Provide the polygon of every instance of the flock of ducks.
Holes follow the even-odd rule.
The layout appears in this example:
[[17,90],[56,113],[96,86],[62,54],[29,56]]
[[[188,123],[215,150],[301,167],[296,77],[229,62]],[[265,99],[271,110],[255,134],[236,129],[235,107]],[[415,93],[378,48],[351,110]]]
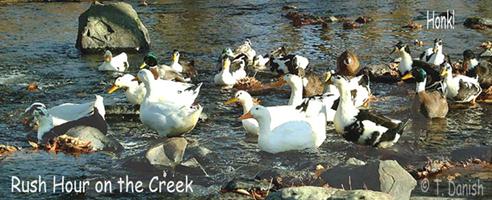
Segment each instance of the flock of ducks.
[[[264,55],[258,55],[249,39],[233,50],[229,48],[223,50],[218,60],[220,69],[212,80],[215,85],[226,89],[233,88],[238,81],[248,77],[248,72],[254,77],[258,71],[269,72],[278,77],[278,83],[285,84],[291,89],[289,101],[284,105],[272,106],[262,106],[245,90],[236,91],[234,96],[225,102],[226,105],[237,103],[243,107],[243,113],[239,118],[247,134],[258,138],[258,145],[261,150],[271,153],[316,148],[323,144],[326,137],[326,128],[333,125],[337,133],[347,140],[358,144],[384,148],[394,145],[400,138],[409,120],[392,119],[366,109],[372,97],[369,76],[360,66],[357,56],[352,51],[346,51],[337,58],[337,69],[326,72],[321,76],[313,72],[306,57],[288,53],[283,46]],[[182,136],[195,128],[204,107],[195,103],[203,83],[193,84],[189,82],[198,75],[193,62],[180,61],[180,52],[174,49],[169,65],[159,64],[156,56],[151,53],[145,56],[137,74],[124,74],[116,79],[107,93],[113,93],[119,89],[123,89],[128,102],[140,106],[139,114],[141,123],[164,137]],[[429,118],[445,118],[449,109],[448,103],[469,103],[473,105],[482,91],[482,87],[491,87],[491,57],[483,53],[477,59],[471,50],[464,51],[464,74],[455,74],[450,61],[443,52],[443,40],[435,39],[434,47],[426,50],[420,55],[420,59],[412,59],[409,45],[400,42],[394,46],[394,52],[398,53],[398,70],[402,81],[416,84],[416,103],[414,107],[420,115]],[[105,113],[103,98],[96,94],[96,100],[88,103],[76,104],[67,103],[50,108],[41,103],[34,103],[25,111],[34,115],[34,121],[37,126],[37,139],[40,144],[64,133],[56,130],[65,130],[71,126],[84,125],[94,127],[107,132],[104,119]],[[104,55],[104,62],[98,69],[102,71],[126,72],[129,66],[125,52],[113,57],[109,50]]]

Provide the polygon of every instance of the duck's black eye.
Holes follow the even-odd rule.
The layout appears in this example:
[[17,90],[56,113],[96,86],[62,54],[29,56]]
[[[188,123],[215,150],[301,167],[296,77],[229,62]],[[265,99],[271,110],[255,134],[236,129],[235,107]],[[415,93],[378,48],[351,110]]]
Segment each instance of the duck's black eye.
[[259,108],[255,108],[255,110],[259,110]]

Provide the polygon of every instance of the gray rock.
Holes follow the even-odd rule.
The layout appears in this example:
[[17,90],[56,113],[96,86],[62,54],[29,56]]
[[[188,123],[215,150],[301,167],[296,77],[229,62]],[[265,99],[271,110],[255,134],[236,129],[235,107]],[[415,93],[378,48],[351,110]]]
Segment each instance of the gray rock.
[[346,162],[346,165],[352,165],[361,166],[366,165],[366,162],[363,161],[355,158],[353,157],[349,158]]
[[411,192],[417,184],[415,179],[395,161],[393,160],[382,161],[378,160],[362,166],[337,166],[327,170],[320,175],[323,181],[332,187],[350,189],[366,189],[385,192],[391,194],[396,199],[409,199]]
[[149,148],[145,154],[145,156],[149,162],[153,165],[158,165],[170,167],[173,167],[181,163],[188,143],[183,137],[175,137],[171,138],[166,138],[163,142],[159,142],[159,143]]
[[345,190],[333,188],[318,187],[310,186],[303,186],[299,187],[293,187],[281,189],[280,191],[271,193],[267,196],[266,200],[322,200],[335,199],[339,200],[346,199],[364,199],[368,200],[372,199],[379,200],[388,200],[393,199],[390,195],[385,193],[367,190]]
[[78,34],[76,43],[76,47],[84,53],[90,53],[99,52],[108,49],[119,51],[130,51],[128,52],[144,51],[150,48],[150,38],[147,30],[130,4],[122,2],[116,2],[118,3],[104,4],[96,3],[91,5],[91,7],[79,16],[79,21]]
[[202,166],[195,158],[192,158],[188,160],[179,164],[176,168],[178,172],[179,171],[183,172],[186,174],[191,176],[202,175],[208,176],[207,172],[205,170]]
[[370,80],[375,82],[390,83],[394,83],[400,81],[400,78],[397,72],[393,70],[386,64],[376,64],[374,65],[370,65],[362,69],[363,71],[367,71],[370,77]]
[[78,126],[66,131],[66,135],[77,138],[83,141],[89,141],[91,146],[94,151],[106,151],[110,152],[119,153],[123,151],[124,147],[115,139],[102,133],[97,129],[92,127],[84,126]]

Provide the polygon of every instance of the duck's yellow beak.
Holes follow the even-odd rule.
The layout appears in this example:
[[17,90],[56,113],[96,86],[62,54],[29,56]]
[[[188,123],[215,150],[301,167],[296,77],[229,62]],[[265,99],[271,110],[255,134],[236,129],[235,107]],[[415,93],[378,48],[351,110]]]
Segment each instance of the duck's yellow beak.
[[443,69],[442,71],[441,69],[441,76],[443,77],[447,75],[447,70]]
[[172,55],[172,60],[174,63],[177,59],[177,56],[174,52]]
[[415,77],[409,72],[410,73],[408,73],[401,78],[403,80],[407,80]]
[[245,114],[244,114],[239,117],[239,119],[243,120],[246,119],[253,118],[253,115],[249,112]]
[[332,75],[331,72],[327,72],[324,74],[324,78],[325,82],[329,83],[330,81],[331,83],[331,79]]
[[224,101],[224,104],[227,105],[238,102],[239,100],[239,99],[235,97],[233,98],[228,99],[225,103]]
[[140,66],[140,69],[142,69],[146,67],[148,65],[146,63],[142,63]]
[[108,94],[111,94],[120,88],[119,86],[113,84],[111,88],[108,90]]

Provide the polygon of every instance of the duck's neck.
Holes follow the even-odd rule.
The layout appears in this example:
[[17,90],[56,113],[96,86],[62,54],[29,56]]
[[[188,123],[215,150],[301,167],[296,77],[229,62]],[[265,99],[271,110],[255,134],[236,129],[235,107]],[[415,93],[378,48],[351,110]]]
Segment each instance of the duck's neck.
[[[348,88],[344,88],[345,86],[341,88],[339,88],[340,96],[340,101],[337,110],[348,110],[355,109],[354,103],[353,103],[351,94],[349,89]],[[344,113],[344,111],[341,112]]]
[[37,137],[39,141],[41,141],[44,134],[48,132],[54,127],[53,122],[53,120],[51,116],[46,116],[41,119],[38,120],[38,124],[39,126],[37,132]]
[[155,96],[156,96],[154,91],[155,91],[159,88],[156,88],[154,82],[155,80],[150,79],[147,83],[145,83],[146,92],[145,96],[145,100],[146,99],[150,101],[153,101],[157,99]]
[[254,104],[253,101],[253,99],[246,99],[248,100],[241,101],[241,102],[243,109],[243,114],[245,114],[250,111]]
[[425,79],[421,82],[417,82],[416,85],[416,92],[419,93],[425,92],[426,83],[426,79]]
[[256,118],[256,121],[257,119],[259,125],[259,129],[260,137],[269,134],[271,131],[271,117],[269,113],[268,112],[268,116],[263,116],[260,118]]
[[403,51],[400,53],[401,59],[398,69],[402,75],[407,72],[409,72],[412,68],[413,61],[411,55],[407,52]]
[[291,93],[289,101],[289,105],[294,105],[296,106],[302,103],[302,97],[303,91],[302,82],[301,85],[297,84],[298,85],[290,85],[291,89]]

